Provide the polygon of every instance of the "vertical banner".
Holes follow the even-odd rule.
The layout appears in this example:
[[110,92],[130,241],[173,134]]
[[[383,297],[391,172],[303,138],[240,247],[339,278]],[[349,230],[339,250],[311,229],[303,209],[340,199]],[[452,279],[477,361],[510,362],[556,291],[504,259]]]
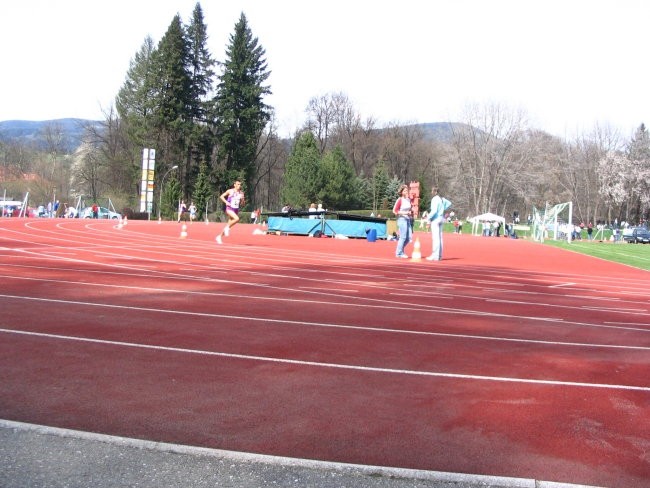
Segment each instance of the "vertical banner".
[[147,181],[147,212],[151,215],[153,208],[154,183],[155,169],[155,149],[149,149],[149,161]]
[[140,200],[140,212],[146,212],[147,181],[148,166],[149,154],[149,149],[144,147],[142,158],[142,173],[141,177]]
[[154,181],[155,173],[155,149],[148,148],[144,148],[142,158],[142,170],[140,196],[140,212],[147,212],[151,215],[153,204]]

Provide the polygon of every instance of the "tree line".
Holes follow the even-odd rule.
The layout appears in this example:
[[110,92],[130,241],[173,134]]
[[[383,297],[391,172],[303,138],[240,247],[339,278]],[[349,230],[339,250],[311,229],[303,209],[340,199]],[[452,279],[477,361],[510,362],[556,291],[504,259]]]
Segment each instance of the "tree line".
[[[380,126],[372,116],[363,117],[344,93],[317,94],[305,105],[306,122],[290,137],[279,137],[273,108],[264,103],[271,91],[266,54],[242,13],[230,37],[223,61],[216,61],[207,47],[208,36],[201,6],[197,3],[187,24],[176,14],[158,45],[148,36],[132,59],[123,84],[101,124],[88,125],[84,141],[74,154],[64,154],[60,133],[54,124],[44,131],[45,149],[35,149],[9,141],[0,142],[4,184],[29,185],[33,195],[41,195],[47,201],[53,190],[71,200],[75,194],[84,194],[95,201],[107,195],[122,207],[135,207],[140,200],[140,157],[144,146],[157,149],[156,186],[163,215],[170,215],[181,198],[194,201],[200,212],[219,210],[217,196],[238,179],[243,182],[249,209],[262,207],[274,211],[287,204],[295,208],[307,208],[310,203],[321,203],[328,209],[385,211],[391,207],[400,183],[419,182],[423,198],[434,183],[453,201],[456,214],[465,217],[489,211],[506,216],[530,213],[532,208],[573,200],[575,219],[586,222],[647,220],[650,207],[650,137],[643,123],[628,140],[607,126],[596,125],[592,132],[578,135],[572,140],[564,140],[530,126],[525,111],[500,104],[467,105],[457,121],[438,125],[439,133],[433,133],[426,124],[395,122]],[[35,173],[40,178],[27,182],[14,181],[8,175]]]

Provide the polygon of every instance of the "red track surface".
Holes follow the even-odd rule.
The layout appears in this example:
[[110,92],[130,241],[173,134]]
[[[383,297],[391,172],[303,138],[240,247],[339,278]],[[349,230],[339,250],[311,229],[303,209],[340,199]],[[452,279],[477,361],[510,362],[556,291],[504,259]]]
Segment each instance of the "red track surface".
[[[649,273],[522,240],[446,235],[444,262],[395,260],[395,242],[327,239],[253,234],[253,226],[238,225],[220,247],[213,240],[222,224],[188,224],[186,239],[180,239],[181,224],[132,221],[122,228],[105,221],[2,219],[0,227],[0,419],[205,447],[322,460],[619,487],[646,487],[650,476],[650,300]],[[431,247],[428,234],[418,233],[424,256]]]

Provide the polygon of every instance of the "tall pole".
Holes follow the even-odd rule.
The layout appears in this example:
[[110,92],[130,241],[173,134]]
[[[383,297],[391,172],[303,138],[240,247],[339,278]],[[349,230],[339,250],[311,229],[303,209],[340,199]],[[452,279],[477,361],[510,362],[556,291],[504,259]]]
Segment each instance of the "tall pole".
[[161,183],[159,194],[159,201],[158,212],[159,222],[161,219],[161,212],[162,194],[164,186],[164,181],[166,176],[172,171],[178,168],[178,165],[174,165],[164,174],[162,178]]

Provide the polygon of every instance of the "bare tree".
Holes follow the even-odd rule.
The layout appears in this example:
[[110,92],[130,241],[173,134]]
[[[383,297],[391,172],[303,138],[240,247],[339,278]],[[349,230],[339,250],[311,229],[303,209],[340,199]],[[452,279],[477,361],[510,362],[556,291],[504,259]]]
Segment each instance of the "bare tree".
[[568,143],[566,147],[566,155],[558,161],[559,165],[557,169],[558,181],[566,190],[566,199],[574,202],[574,213],[580,221],[589,222],[594,222],[607,217],[601,213],[606,205],[603,196],[599,190],[600,186],[598,172],[599,161],[606,157],[609,152],[618,150],[620,143],[620,139],[617,132],[606,126],[596,125],[591,133],[579,135],[572,143]]
[[422,150],[424,135],[421,127],[417,124],[403,125],[394,123],[385,128],[381,154],[382,160],[386,162],[388,171],[390,176],[396,176],[401,182],[407,182],[417,177],[417,169],[426,164],[424,161],[425,157]]
[[450,162],[456,169],[454,181],[454,194],[467,193],[468,212],[478,213],[489,211],[499,212],[505,207],[522,168],[530,163],[531,155],[525,144],[527,125],[527,117],[522,110],[513,110],[501,104],[490,104],[485,106],[471,105],[467,107],[461,124],[452,124],[452,136],[453,158]]
[[275,118],[272,117],[267,129],[260,139],[257,152],[255,173],[252,182],[252,188],[248,189],[249,193],[253,196],[251,203],[256,207],[262,205],[268,208],[278,207],[280,204],[278,191],[281,186],[284,169],[284,164],[288,156],[288,151],[286,145],[277,135],[275,124]]
[[317,97],[313,97],[308,103],[306,111],[308,116],[306,124],[307,128],[314,134],[319,144],[319,149],[321,156],[325,152],[331,131],[336,120],[335,109],[335,105],[332,95],[328,94]]
[[69,168],[64,159],[66,152],[66,137],[65,132],[60,123],[55,121],[46,124],[43,129],[42,136],[45,143],[45,148],[46,152],[49,156],[51,165],[50,170],[49,179],[53,184],[53,200],[56,195],[68,194]]

